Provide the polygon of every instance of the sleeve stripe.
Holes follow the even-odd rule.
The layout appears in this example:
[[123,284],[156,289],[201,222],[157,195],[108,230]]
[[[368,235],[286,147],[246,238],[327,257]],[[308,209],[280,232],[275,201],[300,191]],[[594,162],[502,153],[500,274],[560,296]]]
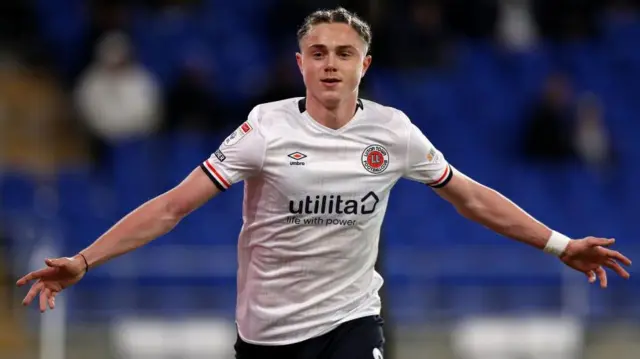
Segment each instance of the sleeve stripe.
[[230,184],[215,168],[209,161],[210,160],[207,160],[203,162],[205,171],[210,174],[224,189],[228,189],[231,185]]
[[231,185],[215,168],[209,161],[210,160],[206,160],[205,163],[207,167],[214,176],[222,184],[225,189],[228,189]]
[[221,192],[225,191],[225,189],[222,185],[208,170],[204,164],[203,162],[201,165],[200,163],[200,167],[202,170],[207,176]]
[[450,167],[450,165],[447,165],[443,174],[439,179],[433,182],[429,183],[427,183],[427,185],[433,188],[440,188],[445,186],[451,179],[453,175],[453,173]]

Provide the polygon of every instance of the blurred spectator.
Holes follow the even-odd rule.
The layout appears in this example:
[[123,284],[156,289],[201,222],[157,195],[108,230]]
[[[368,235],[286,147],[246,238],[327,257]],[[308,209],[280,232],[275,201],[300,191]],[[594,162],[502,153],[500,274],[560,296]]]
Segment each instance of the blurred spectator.
[[168,92],[166,99],[167,106],[164,127],[167,131],[179,130],[212,132],[226,130],[231,123],[236,124],[225,104],[218,100],[213,90],[208,69],[202,59],[192,57],[183,64],[178,79],[175,84]]
[[572,90],[566,76],[559,74],[553,74],[547,80],[541,98],[533,106],[530,117],[526,120],[527,124],[524,140],[524,152],[526,157],[533,160],[541,160],[547,162],[560,162],[565,161],[573,157],[572,135],[571,126],[573,120],[571,116],[571,94]]
[[597,98],[592,93],[583,97],[578,103],[578,109],[574,143],[578,155],[583,162],[592,169],[605,174],[609,168],[613,163],[613,155],[610,138],[603,119],[603,110],[601,105]]
[[158,83],[151,73],[135,61],[132,52],[132,46],[127,36],[121,33],[110,33],[97,45],[95,60],[82,76],[75,93],[77,105],[83,120],[90,133],[94,138],[95,154],[100,158],[106,145],[120,141],[148,136],[156,131],[161,124],[160,91]]
[[537,30],[535,22],[532,15],[531,0],[501,0],[499,4],[500,6],[499,17],[498,36],[502,43],[507,49],[517,52],[526,51],[530,50],[537,40]]
[[414,1],[410,10],[412,21],[412,29],[407,32],[409,43],[413,40],[414,51],[416,56],[408,57],[404,56],[405,60],[410,58],[416,63],[411,63],[405,64],[411,66],[426,66],[439,67],[447,64],[446,57],[447,47],[448,41],[443,16],[443,11],[439,2],[435,1]]
[[107,34],[118,31],[125,32],[129,30],[131,21],[131,2],[123,0],[92,0],[88,2],[89,12],[87,19],[89,23],[84,37],[81,64],[72,77],[72,81],[75,81],[78,76],[92,63],[97,43]]
[[58,79],[46,64],[28,63],[18,57],[6,56],[0,65],[0,154],[6,168],[34,172],[50,172],[62,165],[76,164],[84,161],[84,146],[81,138],[73,126],[67,94],[63,90]]

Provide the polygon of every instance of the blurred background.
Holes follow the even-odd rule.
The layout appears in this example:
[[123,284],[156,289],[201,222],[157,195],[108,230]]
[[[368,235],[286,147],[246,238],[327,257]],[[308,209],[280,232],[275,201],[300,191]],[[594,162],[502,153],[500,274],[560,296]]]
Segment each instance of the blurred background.
[[[169,235],[97,269],[57,300],[58,310],[43,315],[19,305],[27,289],[14,289],[15,279],[41,265],[44,257],[70,255],[85,247],[122,216],[150,198],[174,186],[217,147],[257,103],[305,94],[294,59],[295,33],[305,15],[319,7],[345,6],[373,24],[373,67],[363,82],[362,97],[403,109],[458,169],[503,193],[551,227],[575,237],[590,235],[618,238],[617,248],[637,260],[640,256],[638,228],[640,161],[640,37],[639,0],[542,0],[326,0],[2,0],[0,12],[0,357],[13,359],[114,358],[231,358],[235,296],[235,245],[241,222],[242,186],[236,186],[186,219]],[[588,285],[582,275],[565,270],[556,259],[496,235],[458,216],[452,207],[419,184],[401,180],[393,191],[384,228],[380,267],[386,278],[387,358],[516,359],[637,358],[640,347],[640,286],[636,280],[622,281],[611,276],[607,291]]]

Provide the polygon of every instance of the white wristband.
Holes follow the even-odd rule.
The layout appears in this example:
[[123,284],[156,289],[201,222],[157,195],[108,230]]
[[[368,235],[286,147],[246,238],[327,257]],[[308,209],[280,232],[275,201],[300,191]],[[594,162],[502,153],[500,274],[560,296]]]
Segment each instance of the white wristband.
[[556,231],[552,231],[552,233],[544,248],[544,252],[552,254],[556,256],[559,256],[563,254],[566,248],[571,240],[570,238]]

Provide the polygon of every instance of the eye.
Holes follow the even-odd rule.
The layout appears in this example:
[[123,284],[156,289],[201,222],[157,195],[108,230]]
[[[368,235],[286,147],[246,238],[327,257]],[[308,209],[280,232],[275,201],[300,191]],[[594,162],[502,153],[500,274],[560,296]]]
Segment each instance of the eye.
[[313,54],[312,52],[312,57],[317,58],[322,58],[323,54],[320,52],[314,52]]

